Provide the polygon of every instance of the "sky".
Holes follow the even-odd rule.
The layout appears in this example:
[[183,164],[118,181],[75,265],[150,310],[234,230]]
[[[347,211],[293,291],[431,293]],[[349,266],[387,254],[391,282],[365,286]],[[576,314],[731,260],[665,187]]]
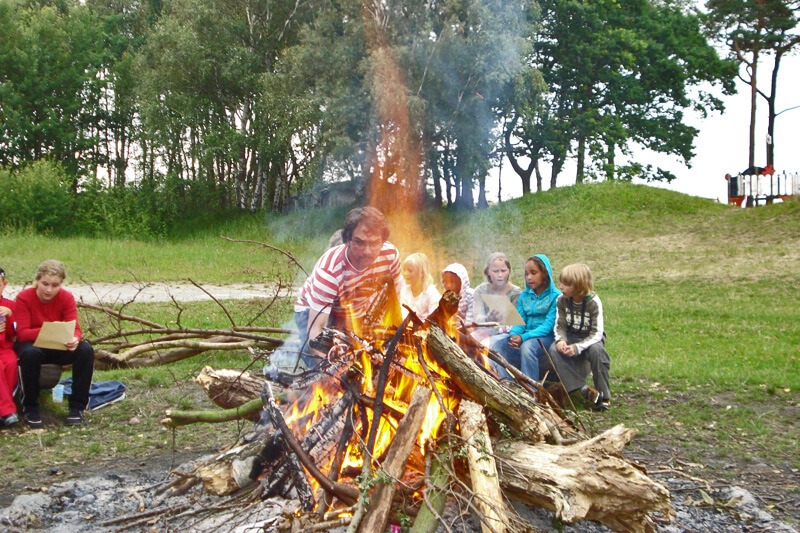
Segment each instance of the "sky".
[[[695,155],[689,168],[679,160],[650,152],[639,152],[642,161],[670,171],[678,177],[670,183],[650,183],[652,185],[696,196],[727,202],[725,173],[739,173],[748,167],[749,121],[750,104],[749,87],[737,79],[737,94],[721,98],[725,104],[725,112],[712,115],[705,119],[692,115],[686,121],[700,130],[695,142]],[[783,57],[779,73],[776,106],[778,112],[787,110],[776,118],[775,135],[775,171],[800,172],[800,137],[797,130],[800,123],[800,108],[789,109],[800,104],[800,56]],[[765,100],[759,96],[757,111],[755,165],[766,166],[766,146],[767,109]],[[521,184],[506,160],[502,169],[503,186],[502,195],[503,200],[521,196]],[[574,162],[559,175],[559,186],[574,184],[575,167]],[[497,170],[487,181],[487,196],[490,202],[497,201]],[[758,85],[767,93],[772,61],[760,64],[762,82]],[[549,182],[550,171],[549,167],[543,169],[544,182]]]

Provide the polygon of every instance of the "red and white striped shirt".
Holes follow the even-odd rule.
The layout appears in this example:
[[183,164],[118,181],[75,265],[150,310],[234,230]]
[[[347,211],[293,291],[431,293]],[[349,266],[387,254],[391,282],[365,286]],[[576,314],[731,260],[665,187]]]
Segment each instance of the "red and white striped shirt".
[[342,244],[329,249],[320,257],[311,273],[300,290],[298,298],[295,303],[295,311],[301,312],[307,309],[317,312],[330,313],[335,301],[339,299],[339,305],[359,317],[363,314],[370,298],[375,293],[382,278],[389,277],[393,279],[395,290],[400,290],[400,269],[399,250],[387,240],[383,244],[378,256],[370,266],[362,271],[356,270],[348,259],[346,254],[347,244]]

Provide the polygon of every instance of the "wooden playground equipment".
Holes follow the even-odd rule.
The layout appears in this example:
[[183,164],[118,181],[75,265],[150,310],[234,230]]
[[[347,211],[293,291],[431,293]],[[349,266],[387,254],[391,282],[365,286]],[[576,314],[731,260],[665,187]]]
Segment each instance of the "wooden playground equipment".
[[728,182],[728,204],[743,207],[752,207],[771,204],[777,199],[785,200],[791,197],[800,196],[800,172],[774,172],[768,173],[768,169],[755,168],[736,175],[726,174],[725,178]]

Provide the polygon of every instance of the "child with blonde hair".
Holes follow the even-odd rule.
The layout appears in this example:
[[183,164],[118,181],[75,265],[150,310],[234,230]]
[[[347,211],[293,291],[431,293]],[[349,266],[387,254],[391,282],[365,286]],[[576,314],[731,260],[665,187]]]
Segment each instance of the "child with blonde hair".
[[[609,409],[611,397],[609,382],[610,357],[605,349],[605,338],[603,308],[600,298],[594,291],[592,273],[586,264],[572,264],[563,268],[559,277],[561,294],[556,303],[555,341],[549,349],[555,369],[567,392],[580,390],[582,395],[590,404],[593,409],[604,410]],[[594,387],[587,386],[586,379],[591,371]]]
[[[426,254],[419,252],[408,255],[401,265],[401,274],[403,282],[401,286],[399,296],[401,304],[413,310],[419,318],[423,320],[437,308],[441,295],[435,285],[431,272],[430,262]],[[409,313],[404,306],[402,312],[403,318]]]

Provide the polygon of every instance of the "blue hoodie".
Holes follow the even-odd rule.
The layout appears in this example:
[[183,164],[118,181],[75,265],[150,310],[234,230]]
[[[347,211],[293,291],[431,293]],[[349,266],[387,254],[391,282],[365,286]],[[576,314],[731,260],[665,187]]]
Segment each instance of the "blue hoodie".
[[523,342],[533,338],[544,337],[553,334],[556,317],[556,301],[561,292],[557,289],[553,278],[552,269],[549,259],[544,254],[536,254],[535,257],[539,258],[545,265],[549,279],[549,286],[538,295],[526,284],[517,301],[517,309],[525,323],[525,326],[519,325],[511,328],[510,335],[520,335]]

